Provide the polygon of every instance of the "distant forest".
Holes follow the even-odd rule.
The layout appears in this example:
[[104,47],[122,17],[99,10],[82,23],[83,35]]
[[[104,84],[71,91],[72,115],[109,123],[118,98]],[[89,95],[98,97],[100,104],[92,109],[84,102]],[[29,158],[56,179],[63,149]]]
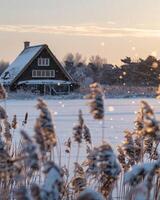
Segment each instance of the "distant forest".
[[[82,55],[78,53],[74,55],[71,52],[64,57],[63,65],[75,81],[79,82],[80,85],[86,87],[93,82],[98,82],[104,85],[127,86],[157,86],[160,82],[160,60],[151,55],[144,59],[139,58],[137,61],[134,61],[129,57],[122,59],[121,58],[122,64],[120,67],[112,64],[108,64],[106,59],[99,56],[91,56],[87,61]],[[2,60],[0,62],[0,74],[8,67],[9,63]]]
[[78,80],[79,82],[82,86],[86,86],[91,83],[95,81],[105,85],[115,85],[120,86],[124,85],[129,86],[158,86],[158,85],[160,81],[160,60],[152,56],[148,56],[145,60],[140,58],[136,61],[132,61],[131,57],[127,57],[121,60],[123,64],[119,67],[111,64],[108,64],[106,59],[102,58],[99,56],[94,56],[90,57],[88,62],[87,63],[85,59],[83,59],[82,55],[78,53],[74,55],[70,53],[65,57],[64,62],[64,66],[76,81]]

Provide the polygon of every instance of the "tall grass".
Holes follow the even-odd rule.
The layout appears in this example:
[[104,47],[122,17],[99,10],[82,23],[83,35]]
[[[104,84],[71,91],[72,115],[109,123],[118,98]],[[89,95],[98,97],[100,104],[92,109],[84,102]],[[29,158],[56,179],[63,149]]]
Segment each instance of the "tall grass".
[[[124,130],[124,143],[117,145],[117,153],[115,153],[112,147],[107,141],[104,126],[105,121],[104,114],[103,90],[99,84],[95,83],[90,86],[91,92],[88,96],[89,102],[90,112],[97,124],[100,119],[102,121],[101,136],[101,144],[98,146],[92,142],[92,135],[83,117],[83,113],[80,109],[78,116],[78,120],[73,129],[73,135],[65,143],[65,152],[61,152],[61,147],[54,127],[55,125],[50,111],[47,105],[42,99],[38,99],[37,104],[37,108],[40,112],[34,127],[34,135],[30,137],[24,128],[27,123],[29,113],[26,114],[22,123],[21,138],[19,144],[14,144],[12,138],[14,131],[17,127],[17,119],[14,115],[11,125],[8,121],[8,117],[4,108],[0,106],[0,199],[5,200],[11,199],[22,200],[105,200],[117,199],[136,200],[160,200],[160,164],[159,153],[160,131],[160,123],[156,118],[153,110],[147,102],[141,100],[139,112],[136,116],[134,130]],[[81,164],[79,157],[81,152],[82,144],[86,146],[86,157]],[[71,160],[71,149],[73,144],[77,144],[77,151],[75,160]],[[0,86],[0,98],[5,101],[6,95],[4,88]],[[66,155],[67,163],[65,166],[61,161],[62,153]],[[74,163],[74,170],[71,172],[71,163]],[[56,161],[57,156],[59,162]]]

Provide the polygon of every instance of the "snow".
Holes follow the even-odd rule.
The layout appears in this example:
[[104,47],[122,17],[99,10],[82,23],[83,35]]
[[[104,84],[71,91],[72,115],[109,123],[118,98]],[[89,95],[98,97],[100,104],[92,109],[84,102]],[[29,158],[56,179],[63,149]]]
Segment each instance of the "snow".
[[80,195],[78,199],[86,199],[84,198],[88,196],[91,198],[85,198],[88,199],[100,200],[104,200],[104,199],[101,194],[96,192],[93,190],[89,188],[85,189],[82,193],[81,191]]
[[44,185],[43,188],[45,191],[50,192],[53,190],[53,186],[57,181],[61,180],[61,177],[57,170],[53,167],[52,169],[51,167],[51,169],[48,173],[45,179]]
[[[23,69],[30,61],[39,51],[43,46],[44,45],[37,45],[39,46],[34,46],[24,49],[21,53],[9,66],[2,74],[1,76],[1,80],[0,80],[3,84],[4,83],[8,84],[12,82],[15,78]],[[6,78],[7,78],[6,80],[4,79],[3,78],[8,71],[9,73]]]
[[127,183],[133,180],[136,176],[142,172],[143,169],[144,173],[145,174],[146,174],[154,169],[154,167],[157,162],[152,162],[154,163],[145,163],[137,165],[134,165],[132,169],[130,170],[132,171],[127,172],[125,175],[125,183]]
[[17,84],[19,85],[24,84],[32,85],[37,84],[71,84],[71,82],[70,81],[56,80],[28,80],[26,81],[21,81]]
[[[93,144],[97,146],[101,143],[101,137],[102,129],[101,129],[103,125],[101,121],[95,121],[89,113],[89,108],[87,105],[87,100],[65,100],[61,99],[59,100],[47,99],[45,100],[48,105],[50,109],[54,119],[55,129],[60,142],[63,145],[61,150],[63,163],[67,163],[67,157],[65,153],[65,148],[63,144],[70,137],[72,137],[72,129],[75,123],[77,123],[78,117],[78,112],[80,108],[83,113],[85,122],[90,130],[92,138]],[[116,149],[116,145],[123,141],[123,131],[127,129],[128,130],[133,130],[134,126],[135,113],[134,112],[138,110],[141,99],[106,99],[105,102],[105,111],[106,109],[105,118],[105,122],[104,126],[105,132],[105,137],[108,143],[110,143],[113,148]],[[20,133],[19,133],[22,128],[22,122],[24,119],[26,111],[28,114],[28,122],[24,129],[31,135],[33,135],[33,127],[39,112],[36,108],[36,103],[37,103],[35,99],[31,100],[17,100],[9,99],[6,103],[7,112],[9,116],[9,121],[12,121],[13,115],[17,114],[18,127],[13,134],[16,141],[20,137]],[[143,99],[150,103],[151,106],[153,106],[156,112],[156,116],[159,117],[160,115],[160,101],[153,98]],[[76,158],[77,152],[77,144],[72,144],[71,154],[72,162],[74,163]],[[79,156],[80,161],[84,161],[86,150],[82,143]],[[113,107],[112,112],[109,112],[109,106]],[[5,106],[3,100],[0,104],[1,106]]]

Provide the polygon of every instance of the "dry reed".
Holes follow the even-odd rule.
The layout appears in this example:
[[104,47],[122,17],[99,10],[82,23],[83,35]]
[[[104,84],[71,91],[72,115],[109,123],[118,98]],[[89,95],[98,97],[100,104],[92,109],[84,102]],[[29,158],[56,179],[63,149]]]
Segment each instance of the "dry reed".
[[[152,108],[147,102],[142,101],[140,105],[140,109],[136,117],[134,124],[134,130],[130,131],[124,131],[124,139],[123,143],[118,145],[116,154],[109,143],[105,140],[103,135],[100,145],[96,147],[92,140],[92,134],[86,124],[81,109],[79,112],[78,121],[73,128],[73,141],[71,137],[65,142],[65,150],[64,154],[67,155],[67,164],[56,164],[55,153],[54,149],[57,148],[57,137],[51,113],[47,105],[42,99],[38,99],[37,109],[41,112],[36,120],[34,128],[34,135],[28,134],[22,129],[20,144],[13,145],[12,130],[17,129],[17,118],[15,114],[10,126],[8,119],[7,114],[4,108],[0,106],[0,195],[0,199],[5,200],[13,199],[20,200],[110,200],[115,198],[127,200],[137,200],[141,199],[146,200],[156,200],[160,199],[160,162],[159,158],[160,124],[156,117]],[[103,93],[99,84],[95,83],[90,86],[91,92],[89,96],[91,100],[89,104],[92,116],[97,120],[104,120],[104,110]],[[79,159],[81,145],[86,146],[86,159],[81,163]],[[72,145],[77,144],[77,154],[75,162],[71,159]],[[0,99],[6,98],[6,94],[2,85],[0,88]],[[27,125],[29,116],[27,112],[21,126]],[[74,169],[71,168],[71,161],[74,163]],[[56,156],[62,156],[60,153]]]

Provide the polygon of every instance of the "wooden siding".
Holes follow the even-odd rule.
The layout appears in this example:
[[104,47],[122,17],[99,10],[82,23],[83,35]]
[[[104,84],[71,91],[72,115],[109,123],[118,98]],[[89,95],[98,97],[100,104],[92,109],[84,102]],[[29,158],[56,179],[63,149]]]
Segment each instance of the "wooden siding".
[[[46,81],[46,78],[40,77],[42,78],[33,78],[32,75],[32,70],[55,70],[55,77],[53,78],[47,78],[48,81],[49,80],[62,80],[69,81],[68,77],[65,74],[60,68],[49,53],[47,49],[48,48],[44,48],[42,52],[37,56],[27,68],[16,81],[14,84],[16,85],[18,82],[28,80],[41,80],[45,79]],[[38,59],[39,57],[46,58],[50,58],[50,66],[38,66]]]

